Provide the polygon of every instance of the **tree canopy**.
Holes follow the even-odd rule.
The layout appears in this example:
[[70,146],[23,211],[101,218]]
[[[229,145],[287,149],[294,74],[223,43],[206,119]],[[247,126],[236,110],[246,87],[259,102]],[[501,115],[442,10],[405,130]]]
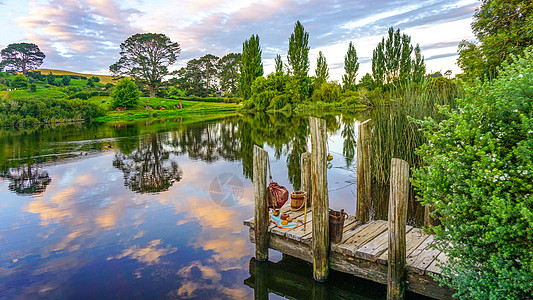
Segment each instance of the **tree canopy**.
[[167,68],[176,62],[178,56],[181,51],[179,43],[173,42],[165,34],[146,33],[142,34],[136,34],[128,38],[120,46],[120,59],[114,64],[109,67],[111,73],[117,76],[131,76],[137,83],[148,86],[150,97],[154,97],[157,90],[162,84],[164,77],[172,73]]
[[343,86],[345,90],[355,90],[356,84],[356,78],[359,67],[358,59],[357,54],[352,42],[350,41],[348,49],[344,59],[344,69],[346,74],[342,78]]
[[252,93],[251,89],[253,81],[258,77],[263,75],[263,64],[261,59],[262,51],[260,47],[259,39],[259,35],[253,35],[243,43],[243,50],[240,65],[240,87],[239,87],[242,98],[249,99]]
[[319,55],[317,58],[317,66],[315,72],[315,76],[316,76],[315,80],[315,84],[318,88],[319,87],[328,80],[329,76],[329,69],[327,64],[326,59],[323,54],[322,51],[319,51]]
[[464,72],[467,78],[471,80],[484,77],[493,78],[497,75],[497,69],[503,62],[507,60],[510,54],[519,55],[528,47],[533,44],[533,3],[529,1],[512,0],[508,1],[498,0],[482,0],[482,4],[476,11],[472,25],[472,29],[477,38],[477,41],[462,41],[459,47],[459,51],[458,64]]
[[9,45],[1,51],[2,62],[0,62],[0,70],[8,70],[21,71],[26,77],[28,70],[33,70],[39,68],[42,64],[45,57],[44,53],[40,51],[39,47],[35,44],[31,43],[15,43]]
[[289,48],[287,57],[289,66],[289,72],[297,79],[299,94],[300,92],[300,100],[302,100],[306,97],[309,88],[307,84],[308,80],[308,73],[310,65],[309,56],[309,51],[310,47],[308,45],[309,33],[305,31],[304,27],[298,20],[294,26],[294,30],[289,39]]
[[218,78],[221,90],[225,92],[233,93],[233,94],[237,93],[238,79],[240,75],[239,68],[239,64],[241,60],[241,53],[229,53],[221,58],[218,62],[217,66],[218,72]]

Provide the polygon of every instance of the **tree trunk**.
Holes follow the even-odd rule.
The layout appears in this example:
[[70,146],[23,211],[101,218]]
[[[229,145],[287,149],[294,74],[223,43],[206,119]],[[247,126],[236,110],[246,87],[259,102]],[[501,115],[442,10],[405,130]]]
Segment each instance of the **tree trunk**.
[[154,98],[155,96],[156,98],[156,93],[157,87],[155,86],[149,85],[148,87],[149,89],[150,97]]

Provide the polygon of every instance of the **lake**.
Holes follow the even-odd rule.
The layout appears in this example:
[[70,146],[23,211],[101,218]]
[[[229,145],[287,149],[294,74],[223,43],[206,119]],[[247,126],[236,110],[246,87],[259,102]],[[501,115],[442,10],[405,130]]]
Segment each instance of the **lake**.
[[[242,221],[253,216],[252,151],[254,145],[261,145],[269,152],[273,179],[291,191],[300,189],[300,154],[306,151],[307,119],[283,114],[261,114],[192,123],[179,119],[123,124],[77,124],[23,131],[0,130],[0,298],[58,298],[81,299],[112,298],[116,299],[191,298],[246,299],[254,297],[249,268],[257,264],[253,259],[254,245],[248,241],[248,229]],[[354,215],[356,204],[356,155],[357,125],[371,116],[368,112],[349,115],[327,116],[328,149],[334,159],[328,173],[330,208],[343,209]],[[320,287],[333,291],[340,291],[365,299],[384,299],[387,287],[332,271],[330,281]],[[312,282],[312,265],[270,251],[272,266],[300,274],[302,282]],[[371,218],[386,219],[387,187],[375,184]],[[423,211],[413,200],[409,208],[409,225],[422,225]],[[312,298],[312,286],[295,297],[301,299]],[[269,294],[271,298],[282,297],[282,292]],[[422,298],[410,293],[409,298]]]

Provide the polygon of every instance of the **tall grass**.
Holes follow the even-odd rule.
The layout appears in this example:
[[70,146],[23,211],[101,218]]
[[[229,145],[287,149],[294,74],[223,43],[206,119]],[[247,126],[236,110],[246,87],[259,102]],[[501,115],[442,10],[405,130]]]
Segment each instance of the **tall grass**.
[[457,98],[462,97],[463,93],[461,86],[450,80],[440,77],[435,79],[429,79],[419,84],[410,83],[383,94],[382,98],[375,102],[380,104],[371,112],[372,126],[371,144],[372,148],[372,174],[374,179],[381,184],[388,184],[390,173],[390,162],[393,157],[402,159],[408,162],[412,168],[421,164],[420,158],[415,155],[415,150],[425,142],[419,127],[413,119],[432,118],[436,120],[442,120],[443,116],[439,112],[438,106],[445,106],[455,107]]

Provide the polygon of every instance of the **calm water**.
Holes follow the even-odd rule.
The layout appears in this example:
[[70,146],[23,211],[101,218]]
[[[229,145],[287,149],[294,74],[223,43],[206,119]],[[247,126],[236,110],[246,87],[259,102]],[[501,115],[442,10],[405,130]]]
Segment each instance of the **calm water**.
[[[269,152],[274,179],[291,191],[300,188],[299,155],[305,151],[306,119],[277,115],[255,115],[192,124],[180,119],[127,125],[74,125],[23,132],[0,131],[0,298],[69,298],[74,299],[117,298],[197,298],[242,299],[253,298],[255,280],[280,281],[278,295],[270,293],[271,299],[285,295],[303,299],[311,298],[317,290],[328,298],[348,296],[382,300],[386,291],[384,286],[333,272],[328,284],[312,285],[312,266],[272,251],[270,265],[259,265],[260,277],[250,273],[257,265],[253,258],[253,246],[248,239],[248,231],[242,222],[253,215],[252,152],[254,144],[264,146]],[[355,146],[357,125],[366,115],[327,117],[329,150],[334,157],[332,168],[328,172],[330,206],[334,209],[344,208],[350,215],[355,213]],[[377,199],[373,215],[376,219],[387,213],[379,210],[387,205]],[[410,208],[410,224],[420,223],[419,209]]]

